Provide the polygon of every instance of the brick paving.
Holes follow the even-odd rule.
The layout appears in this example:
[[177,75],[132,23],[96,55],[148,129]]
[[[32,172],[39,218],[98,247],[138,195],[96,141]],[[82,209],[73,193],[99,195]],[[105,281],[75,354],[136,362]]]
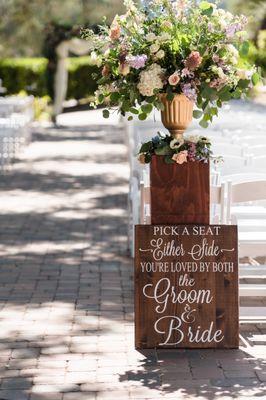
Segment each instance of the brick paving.
[[36,400],[173,399],[193,399],[266,398],[265,384],[266,380],[266,328],[262,325],[242,325],[241,332],[243,340],[240,350],[218,351],[209,350],[185,351],[167,351],[163,350],[140,352],[134,350],[133,295],[133,271],[132,262],[127,255],[127,213],[128,169],[124,132],[119,127],[105,126],[91,126],[87,128],[40,129],[35,133],[33,142],[16,162],[9,173],[1,177],[0,240],[0,399]]

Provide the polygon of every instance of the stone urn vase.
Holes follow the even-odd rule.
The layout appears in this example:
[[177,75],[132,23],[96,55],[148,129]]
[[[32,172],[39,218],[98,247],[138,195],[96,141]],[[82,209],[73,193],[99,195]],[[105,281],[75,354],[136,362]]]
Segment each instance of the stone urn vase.
[[194,103],[190,100],[183,94],[176,94],[172,101],[167,100],[167,94],[161,94],[160,99],[164,106],[164,110],[161,112],[161,116],[162,122],[166,129],[168,129],[171,134],[173,138],[180,138],[191,123],[193,116],[193,109]]

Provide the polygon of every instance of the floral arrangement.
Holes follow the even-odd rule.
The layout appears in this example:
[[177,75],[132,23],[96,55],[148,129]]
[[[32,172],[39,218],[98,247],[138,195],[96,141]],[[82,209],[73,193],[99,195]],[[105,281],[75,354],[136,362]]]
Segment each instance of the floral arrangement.
[[164,156],[165,162],[169,164],[173,163],[182,164],[188,161],[198,161],[206,163],[211,159],[217,162],[222,161],[222,157],[214,157],[211,148],[211,142],[207,137],[201,136],[191,136],[174,139],[169,135],[164,135],[159,132],[158,133],[152,140],[142,144],[138,156],[139,161],[144,164],[150,162],[153,154],[154,155]]
[[[154,107],[162,111],[163,105],[158,94],[167,92],[167,99],[172,100],[175,94],[183,93],[195,103],[194,118],[201,118],[200,125],[206,128],[224,102],[243,97],[253,85],[257,84],[260,78],[254,66],[250,66],[246,59],[250,47],[244,30],[247,20],[245,16],[235,16],[207,1],[185,0],[143,0],[138,8],[132,0],[125,0],[126,14],[115,17],[110,27],[103,23],[97,35],[91,30],[84,29],[82,35],[90,41],[92,47],[91,56],[99,68],[100,74],[96,76],[98,88],[94,105],[107,104],[111,108],[115,108],[123,115],[136,114],[140,120],[145,120]],[[105,109],[103,113],[104,117],[109,118],[109,110]],[[130,115],[127,119],[131,120],[134,116]]]

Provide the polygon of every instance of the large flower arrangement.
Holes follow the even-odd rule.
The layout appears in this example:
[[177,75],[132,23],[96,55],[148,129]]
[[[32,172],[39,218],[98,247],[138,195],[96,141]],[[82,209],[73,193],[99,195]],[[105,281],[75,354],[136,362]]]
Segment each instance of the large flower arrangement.
[[[125,0],[126,15],[116,16],[110,27],[106,25],[101,26],[99,35],[85,29],[82,35],[91,41],[93,49],[91,54],[101,71],[97,81],[99,86],[96,95],[96,104],[108,103],[109,107],[115,107],[123,115],[129,113],[138,115],[139,120],[144,120],[155,106],[160,111],[163,107],[158,93],[167,93],[168,100],[172,99],[175,93],[182,93],[195,102],[194,118],[201,118],[200,125],[205,128],[217,113],[223,102],[244,96],[252,85],[258,83],[259,75],[255,68],[250,66],[245,59],[249,47],[244,30],[247,20],[245,16],[235,16],[211,3],[204,1],[199,2],[190,0],[143,0],[139,8],[132,0]],[[108,118],[110,112],[105,108],[103,115]],[[130,114],[129,120],[133,118]]]

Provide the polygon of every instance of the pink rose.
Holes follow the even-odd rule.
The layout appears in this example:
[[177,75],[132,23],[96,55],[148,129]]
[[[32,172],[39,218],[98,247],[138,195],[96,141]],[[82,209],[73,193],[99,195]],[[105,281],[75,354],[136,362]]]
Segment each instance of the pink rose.
[[187,162],[187,158],[188,154],[187,150],[183,150],[185,151],[182,151],[178,153],[173,155],[172,160],[173,160],[178,164],[184,164],[182,163]]
[[185,61],[184,63],[186,68],[192,71],[193,71],[199,67],[202,61],[202,58],[199,52],[197,51],[192,51]]
[[111,40],[115,40],[119,39],[119,38],[121,34],[121,30],[119,25],[114,25],[112,28],[111,26],[110,35]]
[[178,72],[176,72],[172,74],[168,79],[169,84],[173,86],[177,85],[180,80],[180,76],[179,76]]

